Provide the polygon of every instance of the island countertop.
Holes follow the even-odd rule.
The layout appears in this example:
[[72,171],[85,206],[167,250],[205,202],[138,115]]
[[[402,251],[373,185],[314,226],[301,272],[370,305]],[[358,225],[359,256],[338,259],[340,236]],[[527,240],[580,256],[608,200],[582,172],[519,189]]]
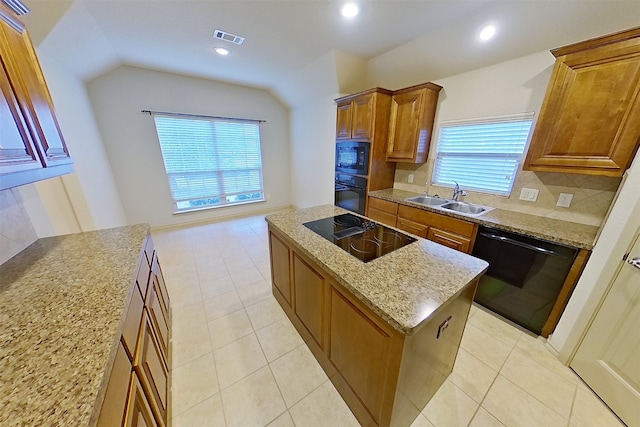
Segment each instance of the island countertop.
[[0,426],[89,426],[95,424],[102,399],[121,332],[123,315],[131,297],[135,270],[150,226],[143,224],[139,225],[40,239],[0,266]]
[[369,196],[440,214],[449,216],[483,225],[530,236],[553,242],[590,250],[593,248],[599,227],[538,216],[500,209],[495,209],[478,216],[473,217],[453,212],[447,212],[431,207],[405,201],[406,198],[423,195],[399,189],[385,189],[369,192]]
[[349,212],[330,204],[316,207],[301,209],[266,216],[268,224],[287,238],[289,242],[321,267],[335,280],[342,285],[394,328],[407,336],[412,334],[441,307],[487,270],[488,264],[484,261],[422,238],[410,244],[369,262],[364,263],[304,226],[304,223]]

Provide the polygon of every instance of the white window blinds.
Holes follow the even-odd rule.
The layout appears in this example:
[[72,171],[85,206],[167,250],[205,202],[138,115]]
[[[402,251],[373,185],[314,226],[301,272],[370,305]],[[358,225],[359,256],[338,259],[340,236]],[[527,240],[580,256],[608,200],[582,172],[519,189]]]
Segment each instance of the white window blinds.
[[192,117],[183,117],[155,114],[154,119],[171,192],[175,205],[175,211],[180,212],[264,200],[264,196],[259,122],[240,120]]
[[453,186],[455,181],[464,189],[509,196],[528,139],[534,113],[523,114],[474,120],[445,122],[441,124],[437,153],[433,177],[434,185]]

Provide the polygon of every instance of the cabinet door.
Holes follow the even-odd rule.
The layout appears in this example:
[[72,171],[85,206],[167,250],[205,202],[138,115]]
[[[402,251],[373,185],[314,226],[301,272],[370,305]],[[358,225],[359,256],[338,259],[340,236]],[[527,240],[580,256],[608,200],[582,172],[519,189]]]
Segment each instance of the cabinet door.
[[4,50],[0,50],[0,174],[9,173],[32,169],[38,169],[42,167],[34,147],[32,137],[29,131],[19,105],[15,91],[8,77],[6,61]]
[[296,315],[321,349],[324,349],[324,331],[323,327],[325,300],[325,290],[326,282],[324,277],[294,253],[294,271],[293,275],[294,279],[294,311]]
[[119,343],[114,362],[105,394],[97,424],[98,427],[110,427],[122,425],[127,403],[127,393],[132,369],[132,365],[122,344],[123,343]]
[[146,427],[165,426],[161,419],[159,423],[154,417],[151,408],[135,372],[132,372],[131,376],[127,409],[124,421],[124,427]]
[[355,98],[352,103],[351,132],[351,138],[353,139],[369,141],[373,135],[374,123],[374,112],[375,94],[371,93]]
[[562,56],[557,59],[547,92],[523,168],[528,170],[613,176],[621,176],[631,163],[640,142],[640,36],[636,38]]
[[130,304],[126,314],[122,335],[122,341],[129,357],[133,362],[135,355],[139,334],[141,327],[141,322],[144,306],[144,302],[137,287],[134,287]]
[[402,217],[398,217],[396,225],[398,229],[408,232],[421,237],[426,238],[429,227],[425,224],[418,223]]
[[385,374],[387,369],[391,338],[390,334],[375,323],[370,318],[332,286],[331,293],[329,359],[360,400],[375,421],[379,423],[379,419],[384,391]]
[[282,240],[270,233],[271,270],[272,276],[272,283],[284,298],[289,306],[291,306],[291,296],[290,271],[290,249]]
[[0,15],[0,47],[3,54],[3,61],[7,67],[5,71],[16,90],[18,101],[24,108],[27,122],[37,141],[42,159],[46,165],[72,163],[55,115],[52,101],[36,54],[30,39],[24,26],[21,22],[7,14],[2,9]]
[[336,134],[336,139],[351,139],[351,120],[352,114],[351,101],[349,100],[337,104]]
[[445,231],[431,226],[427,232],[426,238],[433,241],[456,250],[466,253],[470,253],[470,239],[466,237],[456,234]]
[[392,161],[413,161],[417,147],[419,135],[419,126],[420,114],[423,100],[422,91],[415,91],[394,95],[392,99],[390,127],[390,132],[387,153],[387,160]]
[[146,313],[144,319],[144,328],[142,338],[139,344],[141,346],[137,353],[137,357],[134,366],[135,372],[139,377],[146,395],[149,397],[149,402],[156,418],[166,423],[168,394],[168,370],[163,359],[161,348],[154,335],[153,331],[153,327]]

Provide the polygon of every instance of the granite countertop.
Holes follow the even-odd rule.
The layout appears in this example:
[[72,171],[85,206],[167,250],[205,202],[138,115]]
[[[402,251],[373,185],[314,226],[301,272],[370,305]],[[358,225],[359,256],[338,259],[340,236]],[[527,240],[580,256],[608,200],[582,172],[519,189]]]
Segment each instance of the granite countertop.
[[144,241],[149,232],[149,225],[137,225],[40,239],[0,266],[0,426],[86,426],[94,424],[102,399],[121,332],[123,314],[130,301],[135,271]]
[[386,189],[369,192],[369,196],[406,205],[412,207],[453,217],[486,226],[522,234],[578,248],[592,250],[599,228],[595,226],[548,218],[522,213],[500,209],[495,209],[476,217],[472,217],[452,212],[446,212],[442,210],[405,201],[406,198],[422,195],[422,194],[396,189]]
[[316,263],[337,281],[397,330],[406,335],[412,334],[444,304],[485,271],[488,265],[485,261],[421,238],[412,243],[374,260],[364,263],[301,224],[307,222],[349,212],[336,206],[324,205],[266,216],[267,223],[287,237],[292,245]]

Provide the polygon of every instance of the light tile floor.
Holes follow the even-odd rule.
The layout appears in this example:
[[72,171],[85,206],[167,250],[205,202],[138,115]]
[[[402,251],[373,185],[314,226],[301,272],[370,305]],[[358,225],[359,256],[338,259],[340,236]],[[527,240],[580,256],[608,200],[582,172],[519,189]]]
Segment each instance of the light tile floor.
[[[280,426],[317,427],[358,426],[357,422],[271,294],[267,226],[263,215],[177,229],[153,231],[153,235],[169,291],[172,305],[172,330],[171,413],[173,427],[238,426]],[[485,426],[605,427],[623,425],[573,372],[558,361],[546,348],[542,339],[537,339],[477,307],[472,307],[455,366],[454,371],[414,423],[414,427]]]

